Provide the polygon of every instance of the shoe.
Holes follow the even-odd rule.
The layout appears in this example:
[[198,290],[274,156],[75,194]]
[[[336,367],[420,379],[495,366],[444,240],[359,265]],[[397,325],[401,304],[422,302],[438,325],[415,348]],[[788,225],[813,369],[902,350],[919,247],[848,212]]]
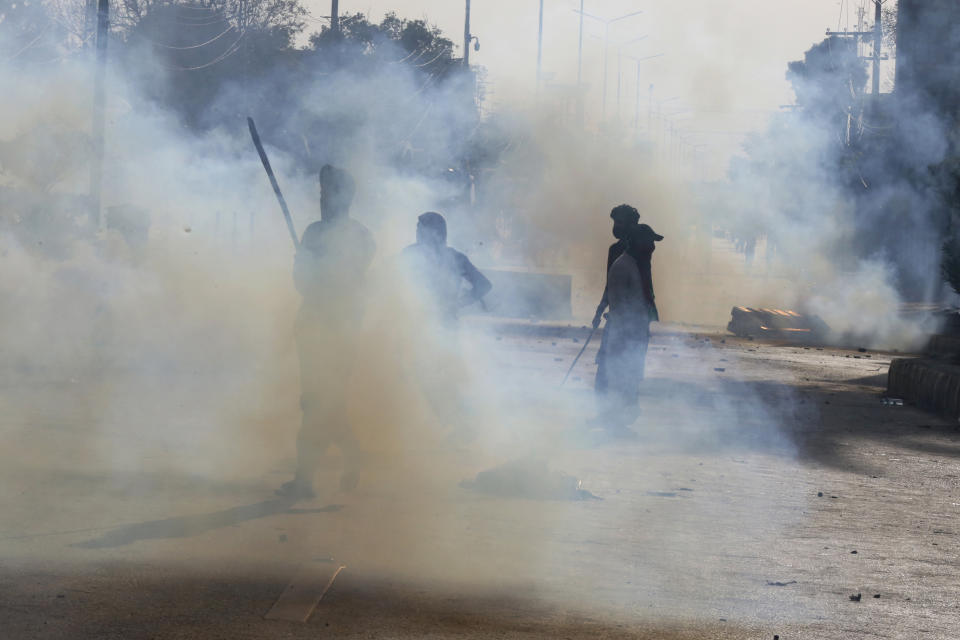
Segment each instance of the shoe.
[[300,499],[307,499],[314,498],[315,494],[311,487],[302,484],[294,480],[284,483],[280,488],[275,491],[276,496]]

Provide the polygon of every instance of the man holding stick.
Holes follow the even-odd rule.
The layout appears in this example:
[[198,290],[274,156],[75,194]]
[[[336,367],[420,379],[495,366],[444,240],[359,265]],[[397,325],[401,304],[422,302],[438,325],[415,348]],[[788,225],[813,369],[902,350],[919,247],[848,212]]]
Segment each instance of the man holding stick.
[[349,213],[355,191],[355,182],[346,171],[326,164],[320,171],[321,197],[321,219],[308,226],[299,242],[294,265],[294,283],[303,298],[295,330],[300,361],[302,425],[297,440],[297,468],[295,478],[276,491],[279,495],[298,498],[313,497],[314,478],[327,448],[333,443],[340,449],[345,461],[345,469],[340,481],[341,489],[350,490],[357,485],[361,451],[347,414],[347,385],[356,355],[357,333],[363,311],[363,296],[366,274],[375,253],[375,243],[369,230],[362,224],[350,218]]

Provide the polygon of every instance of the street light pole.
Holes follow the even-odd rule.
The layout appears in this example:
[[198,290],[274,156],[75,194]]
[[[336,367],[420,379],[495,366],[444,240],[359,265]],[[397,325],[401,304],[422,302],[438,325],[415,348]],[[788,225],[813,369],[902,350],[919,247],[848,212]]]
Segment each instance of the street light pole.
[[471,0],[465,0],[465,16],[464,39],[464,46],[463,63],[465,67],[469,67],[469,61],[471,38],[472,40],[470,28]]
[[537,58],[536,81],[536,88],[537,96],[539,97],[542,73],[542,57],[543,33],[544,0],[540,0],[539,5],[538,43]]
[[97,15],[96,56],[96,63],[94,79],[94,90],[92,131],[93,157],[90,166],[90,198],[92,221],[99,229],[101,225],[102,181],[104,156],[105,112],[105,83],[109,29],[109,0],[98,0]]
[[[611,19],[606,19],[587,13],[583,11],[583,3],[581,0],[581,10],[573,10],[580,14],[581,26],[580,46],[582,59],[582,27],[584,15],[605,24],[604,51],[603,74],[602,119],[605,120],[606,116],[606,105],[608,81],[608,65],[609,37],[610,27],[612,24],[633,16],[643,13],[643,11],[636,11]],[[578,68],[578,80],[580,76],[580,72]]]
[[610,22],[607,22],[605,26],[604,51],[603,66],[603,90],[602,101],[602,121],[606,121],[606,105],[607,95],[608,73],[608,60],[609,38],[609,32]]
[[579,31],[578,54],[578,69],[577,82],[578,90],[581,86],[582,80],[582,61],[583,39],[584,11],[584,0],[580,0],[579,21]]

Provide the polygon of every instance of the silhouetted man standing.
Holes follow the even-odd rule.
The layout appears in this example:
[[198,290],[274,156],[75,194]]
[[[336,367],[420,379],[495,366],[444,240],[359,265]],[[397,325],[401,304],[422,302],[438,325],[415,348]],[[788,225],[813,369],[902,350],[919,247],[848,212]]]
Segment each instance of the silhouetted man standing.
[[492,288],[491,283],[472,263],[466,255],[448,246],[446,221],[441,214],[428,212],[419,216],[416,235],[417,242],[402,251],[401,260],[407,275],[427,313],[426,317],[436,319],[436,323],[426,322],[419,346],[411,364],[413,373],[442,427],[450,430],[448,437],[452,440],[463,442],[473,439],[476,430],[471,426],[473,415],[466,409],[462,391],[467,373],[462,364],[455,331],[461,309],[482,299]]
[[608,273],[607,295],[610,308],[604,333],[607,365],[608,385],[601,397],[601,420],[604,427],[614,432],[624,430],[635,421],[638,415],[639,386],[644,377],[650,322],[657,319],[652,281],[651,258],[655,248],[655,242],[664,239],[646,224],[634,226],[625,239],[624,252],[615,260]]
[[[419,216],[416,235],[418,242],[405,248],[402,253],[402,258],[411,275],[423,288],[428,297],[427,302],[433,305],[443,323],[447,325],[456,324],[460,309],[482,299],[492,288],[491,283],[471,262],[467,256],[447,245],[447,230],[445,218],[437,212],[427,212]],[[464,290],[463,284],[469,285],[469,289]]]
[[347,385],[355,357],[358,328],[363,312],[363,297],[366,274],[375,252],[375,242],[366,226],[348,217],[355,191],[355,183],[347,172],[326,164],[320,171],[321,197],[321,220],[313,223],[304,231],[294,264],[294,284],[304,299],[296,321],[296,337],[300,361],[302,425],[297,440],[297,470],[294,480],[283,485],[277,493],[284,496],[303,498],[312,497],[314,479],[325,451],[332,444],[336,444],[343,454],[346,468],[341,478],[341,488],[348,490],[357,485],[360,449],[347,414]]
[[[639,224],[639,214],[636,208],[626,204],[622,204],[611,209],[610,217],[613,221],[613,227],[612,232],[617,241],[609,247],[605,273],[607,274],[614,263],[623,253],[628,235]],[[607,352],[606,348],[607,336],[605,331],[601,339],[601,345],[596,358],[598,368],[595,380],[595,390],[599,396],[606,392],[608,384]],[[600,326],[604,313],[609,305],[608,294],[608,285],[605,284],[603,295],[592,322],[594,330]]]

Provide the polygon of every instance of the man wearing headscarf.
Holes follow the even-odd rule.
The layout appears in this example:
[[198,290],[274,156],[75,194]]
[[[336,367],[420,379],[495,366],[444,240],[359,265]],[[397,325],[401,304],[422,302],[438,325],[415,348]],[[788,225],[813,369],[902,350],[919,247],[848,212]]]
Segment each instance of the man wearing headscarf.
[[347,414],[347,384],[355,357],[358,325],[363,314],[363,296],[366,274],[375,253],[375,243],[369,230],[361,223],[350,218],[350,208],[355,192],[355,183],[347,171],[326,164],[320,171],[321,196],[320,201],[321,219],[309,225],[304,232],[294,262],[294,283],[303,300],[296,322],[295,331],[300,363],[302,424],[297,440],[297,468],[294,480],[286,483],[277,491],[278,495],[301,498],[312,497],[315,476],[320,467],[321,459],[330,445],[335,443],[344,457],[345,471],[341,478],[341,488],[348,490],[356,486],[361,452]]
[[[621,204],[611,210],[610,216],[613,221],[612,232],[617,241],[609,247],[605,273],[607,274],[615,261],[623,254],[626,244],[626,239],[639,222],[639,213],[636,208],[626,204]],[[595,390],[597,394],[602,396],[606,391],[608,386],[608,374],[606,342],[606,331],[601,338],[601,344],[596,357],[598,368],[595,380]],[[604,313],[609,305],[607,284],[605,284],[603,295],[592,322],[592,326],[595,330],[600,326]],[[656,317],[656,306],[653,311]]]
[[607,277],[607,295],[610,308],[604,333],[607,364],[607,387],[601,397],[601,418],[605,427],[613,431],[624,430],[635,421],[638,415],[639,386],[644,377],[650,322],[658,319],[654,302],[651,262],[656,242],[664,237],[655,233],[647,224],[634,226],[625,239],[624,251],[612,264]]

